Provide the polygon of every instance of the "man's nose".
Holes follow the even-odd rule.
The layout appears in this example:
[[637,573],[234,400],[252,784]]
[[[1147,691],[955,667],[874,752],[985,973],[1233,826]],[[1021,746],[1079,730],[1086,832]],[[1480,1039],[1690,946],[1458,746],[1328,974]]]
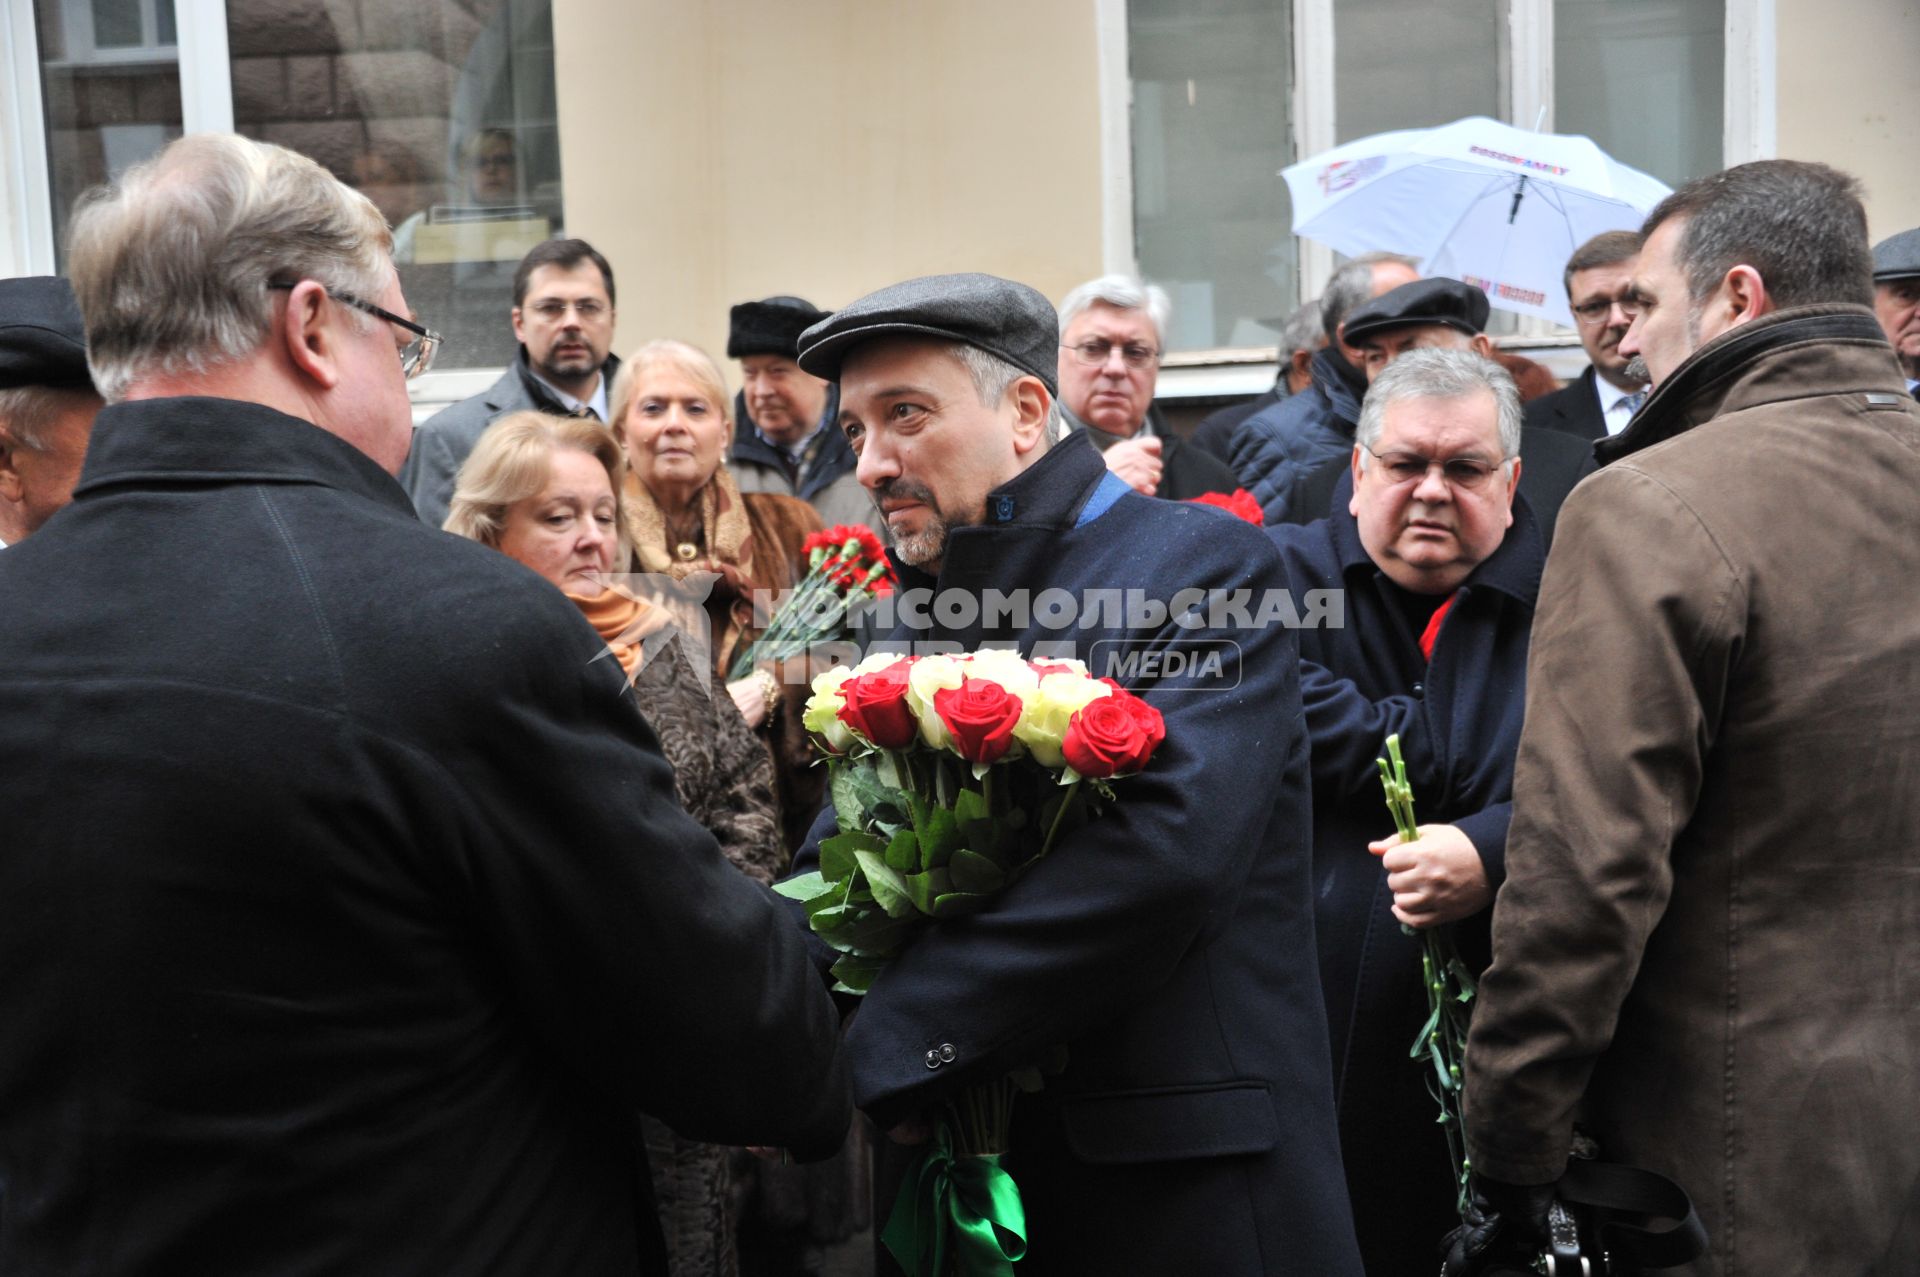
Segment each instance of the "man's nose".
[[1415,498],[1430,504],[1441,503],[1452,499],[1452,490],[1444,475],[1444,469],[1438,463],[1430,463],[1422,477],[1416,485],[1413,494]]
[[1116,376],[1124,377],[1128,371],[1124,355],[1124,348],[1118,344],[1109,348],[1106,357],[1101,366],[1103,373]]
[[871,490],[900,474],[898,460],[891,448],[877,440],[870,434],[861,447],[856,466],[856,479],[864,487]]

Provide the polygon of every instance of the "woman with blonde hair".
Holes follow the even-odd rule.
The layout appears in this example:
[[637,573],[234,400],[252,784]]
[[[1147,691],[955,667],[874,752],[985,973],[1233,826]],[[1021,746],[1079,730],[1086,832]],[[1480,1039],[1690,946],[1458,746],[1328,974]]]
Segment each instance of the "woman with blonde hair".
[[[676,793],[686,810],[712,833],[737,869],[762,883],[770,883],[788,860],[775,817],[771,768],[767,752],[707,670],[695,666],[662,610],[607,586],[606,576],[622,554],[619,506],[625,459],[617,441],[601,423],[524,411],[505,415],[487,428],[459,472],[445,530],[493,547],[522,563],[565,592],[608,643],[673,768]],[[739,1272],[729,1149],[683,1140],[657,1120],[641,1118],[656,1203],[675,1277],[731,1277]]]
[[[794,585],[807,571],[801,547],[807,536],[824,525],[808,503],[777,493],[742,493],[723,461],[732,436],[731,400],[717,365],[702,350],[682,342],[658,339],[642,346],[623,364],[610,395],[611,420],[625,448],[630,470],[623,491],[623,517],[632,571],[684,579],[709,572],[716,577],[706,603],[716,676],[729,669],[736,652],[759,635],[753,603],[757,591],[772,597]],[[816,767],[800,716],[809,692],[806,677],[765,668],[728,686],[735,703],[772,750],[783,834],[789,852],[803,839],[824,797],[824,770]]]

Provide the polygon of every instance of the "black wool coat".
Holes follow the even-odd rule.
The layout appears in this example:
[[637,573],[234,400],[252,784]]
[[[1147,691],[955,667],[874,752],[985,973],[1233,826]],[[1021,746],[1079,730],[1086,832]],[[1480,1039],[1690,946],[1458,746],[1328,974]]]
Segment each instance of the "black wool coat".
[[674,800],[669,769],[602,641],[561,592],[495,550],[421,526],[399,485],[358,450],[311,424],[250,403],[183,397],[109,407],[99,416],[75,502],[26,543],[0,553],[0,1049],[0,1271],[9,1273],[622,1274],[664,1271],[631,1112],[647,1110],[691,1138],[833,1151],[850,1119],[833,1009],[770,892],[740,875]]
[[[1217,681],[1137,678],[1132,687],[1164,713],[1167,738],[1147,770],[1121,783],[1118,802],[974,916],[932,925],[877,979],[847,1031],[857,1101],[883,1128],[1067,1045],[1066,1070],[1017,1103],[1008,1161],[1026,1202],[1030,1248],[1022,1274],[1152,1272],[1339,1277],[1360,1271],[1339,1170],[1324,1020],[1315,968],[1308,875],[1307,757],[1293,633],[1279,625],[1124,628],[1117,616],[1083,611],[1065,627],[896,629],[892,639],[1014,644],[1025,654],[1077,655],[1105,676],[1110,654],[1222,641],[1238,644],[1237,674]],[[897,562],[901,590],[1137,590],[1164,603],[1180,589],[1281,590],[1286,582],[1261,532],[1221,511],[1141,497],[1110,476],[1083,433],[1074,433],[986,500],[989,523],[952,532],[938,580]],[[795,866],[810,869],[833,818],[826,813]]]
[[[1502,881],[1514,762],[1522,719],[1529,633],[1543,562],[1536,525],[1523,495],[1504,541],[1461,586],[1427,661],[1394,586],[1368,556],[1344,501],[1320,522],[1268,528],[1296,590],[1343,590],[1342,624],[1300,630],[1303,694],[1312,750],[1315,927],[1335,1077],[1343,1160],[1368,1273],[1424,1273],[1438,1266],[1437,1240],[1457,1221],[1446,1143],[1425,1080],[1426,1062],[1409,1059],[1409,1049],[1428,1013],[1421,978],[1421,944],[1393,918],[1385,872],[1366,844],[1394,833],[1375,765],[1388,734],[1399,733],[1420,824],[1454,823],[1475,843],[1492,886]],[[1488,962],[1490,908],[1453,927],[1463,957],[1477,972]]]

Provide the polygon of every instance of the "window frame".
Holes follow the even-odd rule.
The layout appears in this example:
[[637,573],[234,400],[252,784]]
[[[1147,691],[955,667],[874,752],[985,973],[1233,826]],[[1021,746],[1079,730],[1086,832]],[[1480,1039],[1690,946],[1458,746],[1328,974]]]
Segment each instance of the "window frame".
[[[1096,0],[1103,191],[1103,270],[1138,275],[1131,162],[1132,112],[1127,0]],[[1722,164],[1730,166],[1776,154],[1776,0],[1725,0]],[[1292,138],[1297,156],[1317,155],[1336,145],[1334,0],[1292,0]],[[1554,130],[1554,0],[1504,0],[1505,43],[1498,49],[1503,119]],[[1252,349],[1226,348],[1169,352],[1163,360],[1161,396],[1194,397],[1263,390],[1275,372],[1272,347]],[[1285,301],[1292,306],[1321,294],[1334,268],[1334,253],[1322,244],[1299,240],[1298,296]],[[1542,320],[1522,316],[1518,333],[1500,340],[1502,345],[1544,349],[1579,346],[1578,338]]]

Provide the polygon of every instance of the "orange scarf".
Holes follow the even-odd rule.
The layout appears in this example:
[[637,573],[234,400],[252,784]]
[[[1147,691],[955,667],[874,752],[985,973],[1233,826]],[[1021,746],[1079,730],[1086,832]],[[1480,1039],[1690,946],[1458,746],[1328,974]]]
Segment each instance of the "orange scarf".
[[567,598],[575,604],[608,645],[629,680],[636,676],[643,661],[643,641],[670,623],[663,609],[609,589],[591,597],[567,593]]

